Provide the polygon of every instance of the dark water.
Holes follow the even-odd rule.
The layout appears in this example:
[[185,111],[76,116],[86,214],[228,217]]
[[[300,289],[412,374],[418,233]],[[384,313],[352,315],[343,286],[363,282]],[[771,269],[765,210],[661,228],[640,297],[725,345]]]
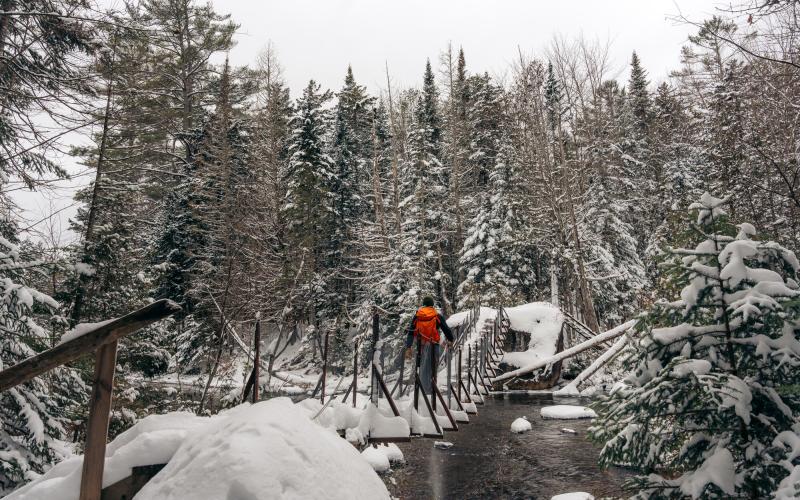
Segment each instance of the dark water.
[[[555,401],[548,395],[511,394],[488,397],[485,406],[478,406],[478,415],[470,416],[471,423],[459,426],[459,431],[446,433],[444,440],[452,442],[454,446],[446,450],[434,449],[432,439],[416,439],[409,443],[398,443],[406,458],[406,466],[395,466],[384,478],[392,496],[402,499],[474,499],[478,498],[549,499],[556,494],[577,491],[589,492],[597,498],[623,496],[621,485],[625,472],[617,469],[601,470],[597,465],[598,448],[585,438],[591,420],[547,420],[540,418],[540,407],[556,404],[587,405],[585,400],[559,398]],[[510,433],[511,423],[520,416],[527,416],[533,427],[532,431],[522,434]],[[574,429],[578,434],[561,433],[562,428]]]

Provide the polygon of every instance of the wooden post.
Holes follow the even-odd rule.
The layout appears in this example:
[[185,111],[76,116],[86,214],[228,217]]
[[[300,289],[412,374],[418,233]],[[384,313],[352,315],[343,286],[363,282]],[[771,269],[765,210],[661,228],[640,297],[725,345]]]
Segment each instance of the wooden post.
[[353,408],[357,407],[356,406],[357,378],[358,374],[358,342],[356,342],[354,347],[353,366],[353,385],[352,383],[353,389],[352,400]]
[[[439,436],[444,435],[433,408],[431,406],[431,402],[424,390],[422,395],[428,411],[434,424],[436,431]],[[418,386],[422,384],[418,372],[415,377]]]
[[462,376],[462,348],[463,347],[459,346],[457,356],[457,369],[456,373],[457,383],[457,398],[460,402],[461,396]]
[[418,410],[420,382],[419,381],[419,370],[421,358],[421,342],[418,336],[417,341],[417,350],[415,370],[414,389],[414,409]]
[[373,362],[372,365],[372,371],[388,401],[391,408],[395,416],[400,416],[399,411],[390,393],[386,387],[382,375],[378,372],[377,368]]
[[[467,372],[469,376],[472,372],[472,354],[471,345],[468,345],[467,368]],[[470,378],[468,375],[467,381],[467,392],[469,393],[471,387],[470,384]]]
[[260,319],[256,321],[254,337],[254,357],[253,380],[253,386],[252,403],[258,402],[259,398],[259,379],[260,357],[261,330],[260,327]]
[[107,437],[111,407],[117,348],[117,340],[100,347],[96,353],[92,395],[90,402],[90,408],[80,490],[80,500],[100,500],[101,495]]
[[436,353],[438,349],[438,344],[430,343],[430,355],[431,377],[430,381],[431,387],[432,405],[434,413],[436,409],[436,398],[432,396],[434,393],[433,388],[437,382],[437,375],[438,365]]
[[452,395],[451,389],[452,379],[452,348],[447,349],[447,370],[446,374],[447,378],[447,391],[448,405],[452,404],[451,403]]
[[325,401],[325,396],[326,376],[328,359],[329,337],[329,331],[326,331],[324,343],[323,366],[323,370],[321,378],[321,401],[323,405]]
[[[372,344],[370,364],[374,361],[375,356],[375,352],[377,348],[378,343],[380,340],[380,317],[377,312],[373,312],[372,325]],[[380,386],[373,383],[371,389],[371,396],[373,391],[375,391],[376,399],[380,399],[382,395]]]

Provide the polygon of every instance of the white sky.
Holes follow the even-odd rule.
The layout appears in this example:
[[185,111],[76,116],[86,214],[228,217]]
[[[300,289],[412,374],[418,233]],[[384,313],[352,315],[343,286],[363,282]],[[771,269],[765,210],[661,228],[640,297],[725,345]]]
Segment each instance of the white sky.
[[[348,64],[352,65],[356,80],[376,94],[385,87],[385,63],[389,66],[392,84],[402,88],[420,84],[426,58],[437,68],[439,55],[450,43],[464,48],[468,70],[502,76],[521,49],[525,54],[543,55],[543,49],[555,35],[570,37],[581,34],[588,39],[610,40],[613,65],[622,79],[627,75],[626,66],[633,50],[637,51],[653,82],[661,81],[679,62],[679,52],[693,28],[668,19],[680,12],[695,21],[710,17],[720,0],[482,0],[213,0],[217,12],[229,13],[241,26],[236,38],[237,44],[230,54],[231,62],[237,65],[252,65],[259,51],[271,40],[284,70],[284,77],[296,96],[312,77],[328,89],[339,90]],[[66,231],[68,220],[75,212],[72,197],[75,189],[89,183],[93,177],[91,173],[57,185],[46,193],[18,192],[13,196],[22,209],[26,226],[57,210],[61,228]],[[63,159],[65,164],[74,164],[69,157]]]

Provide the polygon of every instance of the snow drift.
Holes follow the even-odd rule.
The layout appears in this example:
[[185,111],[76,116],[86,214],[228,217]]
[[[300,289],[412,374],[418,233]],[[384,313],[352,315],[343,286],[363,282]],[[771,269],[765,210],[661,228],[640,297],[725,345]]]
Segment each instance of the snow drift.
[[[199,417],[186,413],[148,416],[108,445],[103,485],[107,486],[129,475],[133,466],[167,462],[167,466],[152,479],[136,496],[136,500],[220,499],[325,498],[329,499],[372,498],[390,498],[386,487],[359,452],[334,432],[311,421],[308,411],[294,404],[287,398],[277,398],[252,405],[246,404],[212,417]],[[56,466],[40,478],[8,496],[9,500],[37,500],[45,498],[77,499],[83,457],[75,457]]]

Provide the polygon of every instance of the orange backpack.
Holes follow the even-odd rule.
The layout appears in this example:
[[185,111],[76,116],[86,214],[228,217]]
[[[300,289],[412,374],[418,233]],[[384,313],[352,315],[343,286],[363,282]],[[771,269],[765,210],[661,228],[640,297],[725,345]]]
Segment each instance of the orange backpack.
[[420,337],[423,341],[433,343],[439,343],[440,339],[438,328],[438,314],[435,308],[431,307],[421,307],[416,314],[416,321],[414,335]]

